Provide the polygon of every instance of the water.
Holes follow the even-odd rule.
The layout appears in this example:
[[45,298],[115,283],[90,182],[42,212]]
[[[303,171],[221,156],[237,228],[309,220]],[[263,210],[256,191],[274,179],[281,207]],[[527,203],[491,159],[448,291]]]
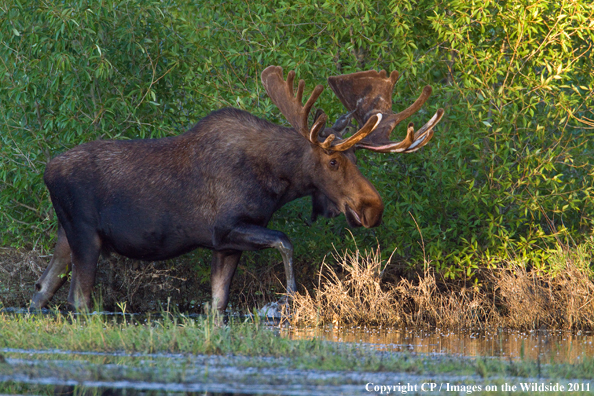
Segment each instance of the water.
[[[98,352],[70,352],[54,350],[40,351],[10,349],[5,348],[0,351],[7,356],[4,368],[0,365],[0,394],[109,395],[223,395],[227,394],[258,395],[358,395],[364,393],[365,385],[370,383],[385,384],[394,382],[395,373],[386,372],[333,371],[293,368],[286,365],[286,358],[267,358],[234,356],[166,354],[144,354],[140,353],[124,356],[120,353]],[[430,381],[478,381],[481,377],[473,376],[398,373],[398,381],[414,384],[421,384]]]
[[525,332],[503,329],[497,329],[493,331],[473,331],[465,330],[453,332],[444,330],[397,329],[389,328],[385,329],[358,327],[347,328],[329,326],[324,328],[292,328],[284,330],[280,333],[291,339],[306,339],[317,338],[329,341],[362,344],[381,350],[399,352],[407,351],[420,354],[443,355],[453,355],[469,357],[498,357],[516,359],[540,360],[546,363],[575,363],[587,356],[594,357],[594,334],[590,332],[573,332],[541,330]]
[[[240,392],[221,392],[204,390],[194,391],[180,391],[168,389],[165,385],[163,388],[156,388],[147,384],[125,383],[120,384],[120,387],[114,387],[112,383],[108,387],[102,386],[68,385],[53,385],[37,384],[15,383],[2,386],[0,383],[0,391],[3,395],[7,394],[18,395],[43,395],[66,396],[161,396],[165,395],[170,396],[231,396]],[[246,396],[256,395],[253,393],[240,393]],[[259,396],[274,395],[272,394],[258,393]]]
[[[332,342],[352,343],[364,345],[380,350],[395,352],[407,352],[432,355],[452,355],[470,357],[495,357],[517,359],[540,360],[544,362],[565,363],[577,363],[586,356],[594,356],[594,333],[547,330],[519,331],[499,328],[492,330],[463,330],[455,331],[435,329],[431,330],[421,329],[358,327],[339,327],[331,325],[319,328],[280,327],[279,335],[292,339],[309,339],[316,338]],[[119,319],[143,323],[149,318],[158,321],[162,314],[127,314],[108,312],[96,312],[91,314],[113,316]],[[18,315],[29,313],[27,309],[3,308],[0,312]],[[56,315],[55,311],[44,309],[36,312],[45,315]],[[273,329],[279,321],[270,320],[270,324]],[[185,316],[196,318],[205,316],[193,314]],[[239,320],[243,318],[235,314]]]
[[[250,395],[277,395],[380,394],[367,392],[365,387],[370,384],[405,384],[419,387],[425,384],[471,384],[480,386],[491,385],[503,390],[502,383],[517,381],[541,381],[540,368],[535,378],[521,379],[521,373],[512,378],[486,379],[476,374],[462,375],[440,374],[429,369],[428,374],[416,374],[415,370],[407,372],[360,372],[301,369],[288,363],[292,357],[199,356],[167,353],[79,352],[56,350],[35,351],[5,348],[0,350],[8,365],[0,366],[0,394],[97,395],[177,395],[201,395],[218,396],[235,394]],[[378,350],[382,356],[402,355],[402,359],[412,356],[424,357],[428,360],[463,361],[478,357],[502,358],[506,361],[537,360],[543,363],[576,363],[588,356],[594,356],[594,336],[591,332],[537,331],[523,332],[504,329],[489,331],[460,331],[326,326],[320,329],[270,326],[270,330],[289,339],[320,339],[330,342],[347,343],[366,350]],[[144,316],[120,315],[128,321],[144,322]],[[574,383],[594,391],[594,382],[584,380]],[[570,379],[555,382],[567,385]]]

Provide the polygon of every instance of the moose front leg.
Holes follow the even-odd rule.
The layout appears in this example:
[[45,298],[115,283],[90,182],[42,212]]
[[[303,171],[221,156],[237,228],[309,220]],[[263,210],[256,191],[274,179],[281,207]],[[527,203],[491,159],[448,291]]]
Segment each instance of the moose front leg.
[[213,251],[213,254],[211,266],[211,279],[212,301],[212,307],[216,309],[222,314],[223,314],[228,303],[230,285],[242,253],[241,251],[224,252],[218,251]]
[[235,227],[225,234],[217,241],[215,241],[215,249],[219,250],[224,249],[230,249],[244,251],[250,251],[259,250],[267,248],[276,248],[281,254],[283,260],[287,282],[287,290],[288,294],[293,295],[296,290],[296,285],[293,267],[293,247],[287,236],[282,232],[255,225],[246,224]]

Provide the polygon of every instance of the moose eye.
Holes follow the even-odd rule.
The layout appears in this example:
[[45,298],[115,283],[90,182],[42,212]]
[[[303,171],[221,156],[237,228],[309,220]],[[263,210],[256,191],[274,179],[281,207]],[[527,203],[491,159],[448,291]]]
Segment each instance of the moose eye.
[[330,167],[334,170],[338,168],[338,161],[335,159],[331,159],[329,162]]

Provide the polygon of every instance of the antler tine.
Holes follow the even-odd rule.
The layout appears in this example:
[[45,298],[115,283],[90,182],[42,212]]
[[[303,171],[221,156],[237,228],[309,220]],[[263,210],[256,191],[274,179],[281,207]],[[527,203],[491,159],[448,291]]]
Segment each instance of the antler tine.
[[444,109],[438,109],[434,116],[418,131],[414,134],[414,127],[412,123],[410,123],[407,129],[407,136],[402,142],[390,142],[389,144],[379,145],[364,143],[359,144],[358,147],[373,151],[386,153],[390,152],[395,153],[407,153],[416,151],[428,143],[433,136],[434,132],[433,129],[441,119],[444,113]]
[[309,140],[312,142],[317,142],[319,133],[324,127],[327,121],[327,116],[323,111],[319,110],[318,109],[319,113],[316,114],[316,117],[313,125],[310,131]]
[[415,102],[406,109],[398,113],[394,116],[395,120],[394,126],[398,125],[401,121],[409,117],[413,114],[417,112],[429,98],[432,92],[432,87],[428,85],[424,87],[422,92]]
[[430,141],[434,134],[434,130],[433,129],[441,119],[444,113],[444,110],[440,108],[432,118],[415,134],[415,142],[409,146],[406,151],[407,153],[416,151],[421,148],[425,145]]
[[322,148],[326,150],[334,150],[332,147],[332,143],[336,137],[336,134],[329,134],[323,142],[319,142],[319,132],[324,129],[325,124],[327,121],[327,115],[321,110],[319,114],[317,112],[314,124],[311,129],[310,134],[309,140],[313,143],[317,144]]
[[[293,96],[294,94],[293,90],[294,88],[294,79],[296,75],[295,70],[290,70],[287,76],[286,85],[288,87],[290,95]],[[281,78],[281,80],[283,75],[283,71],[282,67],[278,66],[276,68],[277,73]],[[265,69],[262,74],[262,79],[266,70],[267,69]],[[271,66],[272,69],[276,66]]]
[[[321,94],[324,88],[322,85],[317,85],[306,103],[303,107],[303,109],[305,120],[305,124],[307,124],[307,118],[313,106]],[[303,92],[303,88],[301,87],[305,84],[303,80],[300,80],[299,85],[301,92]],[[301,98],[299,98],[299,103],[302,103]]]
[[[298,83],[298,87],[296,97],[297,102],[300,104],[302,103],[302,99],[305,85],[304,79],[300,79]],[[290,81],[292,82],[287,81],[287,85],[291,88],[291,94],[293,94],[292,90],[293,88],[293,80]],[[291,71],[293,76],[295,75],[295,71]]]
[[262,72],[261,77],[262,82],[268,95],[281,112],[289,122],[293,128],[307,138],[311,135],[308,126],[308,116],[314,103],[318,99],[324,88],[322,85],[317,85],[313,91],[305,105],[302,104],[302,99],[305,83],[302,79],[299,81],[296,95],[294,91],[294,87],[295,71],[289,71],[286,82],[283,77],[283,69],[279,66],[269,66]]
[[407,135],[405,139],[399,142],[390,141],[390,134],[398,124],[418,111],[430,97],[433,89],[429,86],[425,86],[420,95],[409,107],[398,113],[392,112],[392,95],[395,84],[400,74],[394,71],[388,76],[384,70],[379,72],[371,70],[352,74],[329,77],[328,81],[330,86],[340,100],[349,111],[354,111],[357,122],[361,125],[367,121],[375,114],[381,113],[384,117],[373,133],[356,145],[357,148],[363,148],[380,152],[408,152],[415,151],[424,146],[433,136],[433,128],[443,116],[443,109],[440,109],[432,119],[415,134],[411,124],[407,129]]
[[362,140],[374,131],[380,123],[382,119],[382,113],[377,113],[369,118],[365,125],[358,131],[347,139],[339,141],[338,143],[332,146],[332,150],[337,151],[345,151],[347,150]]
[[431,119],[415,134],[415,141],[422,137],[423,136],[429,133],[441,119],[443,116],[444,112],[445,111],[441,108],[437,110],[437,111]]
[[432,138],[434,134],[434,130],[432,130],[425,135],[420,139],[416,141],[404,152],[409,153],[415,152],[427,144]]

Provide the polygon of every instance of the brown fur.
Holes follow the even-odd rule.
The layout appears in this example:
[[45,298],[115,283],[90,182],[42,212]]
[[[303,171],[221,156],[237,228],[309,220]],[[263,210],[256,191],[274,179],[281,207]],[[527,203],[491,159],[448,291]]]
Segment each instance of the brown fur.
[[[95,141],[73,148],[50,161],[44,176],[60,225],[56,257],[63,257],[62,250],[69,249],[73,271],[68,302],[76,307],[89,307],[99,251],[114,251],[126,257],[152,261],[172,258],[201,246],[214,250],[212,268],[213,304],[220,310],[224,310],[227,303],[229,286],[242,251],[275,247],[283,257],[289,293],[296,289],[293,272],[292,245],[285,234],[265,228],[275,211],[288,202],[305,195],[321,195],[345,214],[352,226],[376,227],[381,221],[383,205],[377,191],[361,174],[350,156],[339,152],[327,152],[291,129],[278,126],[237,109],[224,109],[212,113],[183,135],[168,138],[125,141]],[[33,298],[33,307],[43,307],[63,282],[44,274],[37,284],[37,292]],[[51,273],[63,273],[68,260],[55,259]]]

